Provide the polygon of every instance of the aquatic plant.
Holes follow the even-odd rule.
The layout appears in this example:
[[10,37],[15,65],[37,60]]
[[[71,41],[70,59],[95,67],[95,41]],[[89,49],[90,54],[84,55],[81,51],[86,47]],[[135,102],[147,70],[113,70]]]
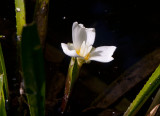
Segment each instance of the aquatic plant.
[[87,63],[91,61],[92,60],[105,63],[112,61],[113,59],[113,57],[112,56],[117,47],[113,46],[103,46],[95,48],[92,46],[95,40],[95,34],[96,36],[95,29],[93,28],[86,28],[82,25],[84,24],[79,24],[76,22],[74,22],[72,28],[72,35],[73,45],[72,43],[64,44],[66,43],[61,43],[61,46],[65,54],[72,57],[69,66],[68,73],[66,81],[64,97],[62,104],[62,113],[64,112],[71,90],[78,77],[79,73],[79,71],[83,63]]

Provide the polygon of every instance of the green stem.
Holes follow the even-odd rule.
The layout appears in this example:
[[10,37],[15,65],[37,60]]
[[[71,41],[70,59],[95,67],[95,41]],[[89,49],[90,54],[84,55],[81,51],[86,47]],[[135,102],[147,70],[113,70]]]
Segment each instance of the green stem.
[[80,69],[82,65],[83,64],[79,65],[76,58],[72,57],[69,65],[68,74],[66,79],[65,90],[63,99],[61,107],[61,113],[64,113],[65,110],[68,102],[68,100],[70,96],[71,91],[79,75],[79,73]]

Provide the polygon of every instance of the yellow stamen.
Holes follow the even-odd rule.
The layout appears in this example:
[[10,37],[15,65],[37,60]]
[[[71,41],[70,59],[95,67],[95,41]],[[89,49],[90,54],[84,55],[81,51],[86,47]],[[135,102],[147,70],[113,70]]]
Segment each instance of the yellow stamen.
[[76,50],[76,52],[79,56],[80,54],[80,50]]
[[86,60],[88,60],[90,56],[89,52],[84,58]]
[[80,54],[81,48],[80,50],[76,50],[76,53],[80,56],[84,58],[86,60],[88,60],[90,56],[89,52],[85,57]]

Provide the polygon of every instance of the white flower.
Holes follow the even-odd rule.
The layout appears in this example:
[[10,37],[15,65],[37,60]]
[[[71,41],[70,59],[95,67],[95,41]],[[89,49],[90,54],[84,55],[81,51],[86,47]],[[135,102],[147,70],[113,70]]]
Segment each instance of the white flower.
[[66,43],[61,43],[61,47],[62,47],[64,53],[69,56],[73,57],[77,57],[86,61],[87,62],[91,60],[102,62],[109,62],[113,60],[113,58],[112,56],[116,48],[115,46],[103,46],[95,48],[92,46],[95,40],[95,29],[93,28],[86,28],[82,25],[84,24],[79,24],[76,22],[74,22],[72,28],[72,35],[73,45],[72,43],[64,44]]

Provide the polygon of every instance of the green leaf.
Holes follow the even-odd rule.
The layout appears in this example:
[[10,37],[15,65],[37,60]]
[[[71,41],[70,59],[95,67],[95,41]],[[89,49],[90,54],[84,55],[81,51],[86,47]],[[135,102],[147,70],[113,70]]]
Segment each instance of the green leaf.
[[[2,83],[3,83],[3,81],[1,81],[1,79],[0,79],[0,85],[1,86],[0,89],[1,89],[0,91],[0,116],[6,116],[6,109],[5,109],[5,99],[4,99],[3,89],[2,89],[2,86],[3,84]],[[1,75],[0,75],[1,76]],[[1,77],[0,78],[1,78]]]
[[5,64],[4,60],[3,55],[1,44],[0,42],[0,74],[3,74],[3,81],[4,91],[5,99],[7,99],[8,101],[9,97],[9,93],[8,84],[6,71]]
[[[3,88],[3,74],[0,74],[0,93],[2,92]],[[0,95],[1,95],[2,94],[0,94]]]
[[[15,0],[15,5],[16,19],[17,34],[17,37],[22,37],[21,36],[23,27],[26,23],[25,18],[25,9],[24,0]],[[19,39],[21,38],[17,38]]]
[[6,116],[5,102],[3,88],[3,81],[4,75],[2,74],[0,74],[0,116]]
[[6,99],[8,99],[8,94],[9,96],[8,91],[8,85],[6,73],[5,65],[3,57],[3,51],[2,53],[1,42],[0,45],[0,116],[6,116],[5,101],[4,90],[6,94]]
[[45,113],[44,112],[45,106],[44,108],[45,102],[45,77],[44,66],[44,62],[43,55],[40,43],[36,24],[32,24],[25,27],[24,27],[22,35],[21,48],[22,60],[23,78],[24,76],[25,89],[27,96],[30,110],[31,116],[44,116]]
[[160,64],[157,69],[155,71],[151,76],[140,92],[132,103],[128,108],[124,115],[125,116],[135,116],[135,115],[139,110],[145,102],[154,91],[160,84]]
[[4,78],[6,78],[6,76],[4,76],[4,72],[3,72],[5,68],[4,63],[2,51],[1,47],[1,43],[0,46],[0,116],[6,116],[5,102],[4,93],[3,89],[4,90],[6,89],[3,87],[4,83]]

